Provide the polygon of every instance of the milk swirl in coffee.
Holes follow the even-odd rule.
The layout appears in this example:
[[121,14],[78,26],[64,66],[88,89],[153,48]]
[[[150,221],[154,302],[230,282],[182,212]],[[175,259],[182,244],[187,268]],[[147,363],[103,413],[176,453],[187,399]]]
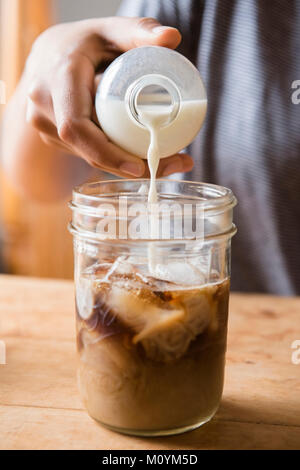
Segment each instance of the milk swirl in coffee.
[[83,277],[77,295],[77,337],[79,356],[79,386],[84,403],[91,416],[110,427],[130,433],[145,434],[182,429],[207,421],[216,411],[222,394],[224,363],[226,345],[229,281],[198,287],[191,287],[142,276],[125,260],[106,277],[109,263],[93,267],[93,272]]

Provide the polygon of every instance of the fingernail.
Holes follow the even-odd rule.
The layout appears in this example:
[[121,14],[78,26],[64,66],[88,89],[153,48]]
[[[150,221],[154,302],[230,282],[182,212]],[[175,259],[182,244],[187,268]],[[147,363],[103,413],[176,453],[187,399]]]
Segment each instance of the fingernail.
[[168,176],[172,174],[182,172],[183,170],[182,164],[173,162],[166,166],[166,167],[163,171],[163,176]]
[[153,33],[158,35],[165,31],[172,28],[168,27],[169,26],[157,26],[152,29],[152,31]]
[[127,173],[133,176],[139,177],[143,175],[144,171],[144,165],[141,161],[141,164],[137,163],[129,162],[125,162],[120,166],[120,170],[125,173]]

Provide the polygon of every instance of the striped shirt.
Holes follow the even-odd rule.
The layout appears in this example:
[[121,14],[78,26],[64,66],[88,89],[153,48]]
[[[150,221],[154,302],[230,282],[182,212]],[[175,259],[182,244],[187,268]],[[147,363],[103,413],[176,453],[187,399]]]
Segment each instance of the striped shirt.
[[119,13],[125,16],[149,16],[157,18],[162,24],[177,27],[183,35],[183,40],[178,49],[196,65],[204,80],[208,96],[208,112],[205,124],[189,150],[195,161],[195,169],[184,178],[223,185],[232,189],[240,203],[234,211],[238,232],[233,241],[232,266],[232,286],[233,290],[264,292],[285,295],[300,294],[300,105],[300,92],[293,88],[300,84],[300,46],[300,1],[293,0],[124,0]]

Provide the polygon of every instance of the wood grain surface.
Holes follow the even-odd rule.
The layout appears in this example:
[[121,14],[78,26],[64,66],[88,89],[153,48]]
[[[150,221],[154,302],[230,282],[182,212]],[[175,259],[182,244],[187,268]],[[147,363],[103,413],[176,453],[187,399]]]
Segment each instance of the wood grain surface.
[[6,343],[6,365],[0,365],[0,449],[219,449],[300,449],[300,366],[292,363],[292,342],[300,338],[300,298],[285,298],[259,295],[231,294],[230,315],[225,385],[222,403],[216,417],[209,423],[198,430],[174,437],[162,438],[137,438],[120,435],[104,429],[91,419],[84,410],[76,386],[76,366],[74,300],[73,283],[66,281],[43,280],[19,277],[0,276],[0,339]]

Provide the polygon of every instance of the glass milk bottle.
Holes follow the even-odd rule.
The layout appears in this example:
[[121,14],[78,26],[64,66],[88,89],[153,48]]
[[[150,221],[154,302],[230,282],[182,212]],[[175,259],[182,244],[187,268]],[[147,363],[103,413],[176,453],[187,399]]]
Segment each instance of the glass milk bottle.
[[163,47],[148,46],[133,49],[123,54],[112,63],[104,73],[96,95],[96,111],[101,127],[110,140],[127,151],[142,158],[146,158],[150,142],[150,134],[143,117],[154,114],[160,117],[158,137],[159,158],[163,158],[179,152],[192,142],[202,125],[205,117],[207,104],[206,92],[200,74],[190,61],[177,52]]

